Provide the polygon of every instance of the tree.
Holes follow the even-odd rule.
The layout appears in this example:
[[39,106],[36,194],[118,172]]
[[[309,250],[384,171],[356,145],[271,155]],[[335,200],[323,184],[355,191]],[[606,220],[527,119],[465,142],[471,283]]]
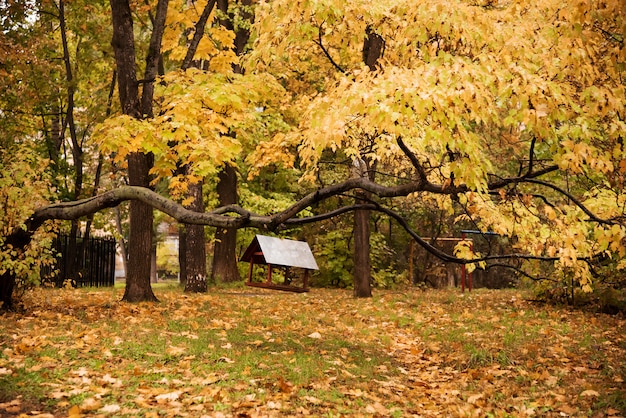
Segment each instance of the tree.
[[[370,215],[368,210],[356,210],[354,217],[354,238],[355,244],[354,255],[354,294],[358,297],[372,297],[371,284],[372,280],[371,275],[370,248]],[[371,72],[379,71],[380,67],[379,61],[382,57],[385,43],[383,38],[372,30],[371,26],[367,26],[365,32],[363,44],[363,62]],[[368,176],[371,181],[374,181],[374,169],[371,162],[367,156],[362,157],[359,155],[352,161],[359,176]],[[367,193],[357,193],[357,203],[365,204],[369,198]]]
[[[49,199],[75,200],[90,192],[96,193],[101,165],[95,163],[97,153],[89,142],[90,128],[105,117],[110,82],[105,78],[112,72],[105,57],[109,42],[101,43],[95,33],[107,35],[101,24],[106,15],[99,4],[74,2],[66,9],[66,2],[39,2],[1,3],[3,39],[0,48],[2,52],[2,91],[1,110],[3,167],[12,167],[15,174],[8,175],[32,194],[32,199],[12,203],[22,204],[24,211],[33,206],[25,201],[41,203],[40,197],[45,196]],[[79,273],[75,255],[82,251],[74,239],[79,232],[78,222],[73,222],[70,231],[72,237],[69,258],[68,278],[76,278]],[[24,175],[33,163],[44,172],[28,181]],[[50,244],[50,238],[38,240],[30,249],[31,253]],[[34,281],[40,266],[30,266],[33,274],[23,275],[20,280]],[[7,196],[12,195],[5,202],[10,203],[15,195],[7,183]],[[90,29],[81,34],[76,31],[78,23]],[[43,187],[35,195],[30,187],[30,183]],[[21,161],[26,167],[19,169],[14,167],[15,161]],[[2,211],[6,215],[15,210],[7,205]],[[89,221],[81,233],[89,234]],[[88,96],[82,93],[88,84],[90,90]],[[47,178],[47,187],[42,186],[41,178]],[[56,188],[56,197],[49,193],[52,188]],[[13,161],[9,158],[12,153],[19,157]],[[44,248],[43,261],[49,261]],[[38,153],[41,159],[36,159],[32,152]],[[99,65],[91,65],[95,61],[100,61]],[[93,179],[93,188],[88,186]]]
[[[560,3],[483,5],[460,1],[450,8],[448,2],[417,3],[399,0],[372,8],[372,2],[291,2],[274,0],[257,9],[257,43],[244,73],[207,74],[196,70],[166,75],[157,86],[159,111],[151,121],[127,116],[108,119],[101,130],[122,159],[136,149],[150,150],[156,158],[152,174],[170,178],[170,189],[183,186],[183,180],[173,175],[179,160],[191,163],[193,176],[216,174],[223,163],[234,160],[241,150],[240,140],[252,131],[265,129],[257,108],[287,109],[294,122],[291,133],[278,132],[247,159],[262,171],[269,163],[306,171],[300,183],[310,191],[294,203],[267,215],[234,205],[200,213],[191,211],[143,187],[123,187],[80,201],[44,205],[4,238],[18,246],[30,242],[33,232],[48,219],[72,219],[130,200],[147,203],[184,223],[205,224],[220,228],[257,228],[271,231],[318,222],[356,210],[374,210],[394,220],[413,240],[440,259],[473,267],[524,259],[523,273],[539,278],[537,263],[550,263],[556,279],[576,282],[583,290],[592,290],[596,270],[610,265],[619,270],[626,266],[623,179],[626,158],[623,147],[625,93],[624,82],[624,20],[620,2],[605,2],[602,9],[590,4],[561,8]],[[459,243],[451,255],[425,241],[396,207],[433,203],[457,216],[457,220],[510,237],[514,250],[509,254],[477,254],[466,241]],[[367,156],[377,176],[338,177],[330,184],[321,185],[316,181],[327,156],[352,162]],[[382,70],[372,71],[363,64],[363,35],[369,27],[385,40]],[[318,211],[322,203],[333,201],[336,207]],[[357,204],[344,203],[359,196],[367,195]],[[235,138],[224,134],[235,128],[239,132]],[[221,60],[228,68],[233,61]]]
[[[237,264],[236,250],[237,240],[237,229],[217,229],[215,233],[215,243],[211,274],[212,281],[220,280],[224,282],[235,282],[241,280]],[[220,24],[236,34],[233,45],[233,52],[238,56],[243,56],[250,36],[249,28],[253,15],[250,10],[252,6],[251,0],[231,2],[227,0],[219,0],[218,5],[221,15]],[[221,206],[226,206],[238,203],[237,180],[237,171],[233,164],[227,163],[222,167],[218,177],[217,192],[219,201]],[[233,65],[233,72],[240,74],[244,74],[243,67],[238,63]]]
[[[151,36],[144,74],[142,96],[139,95],[139,84],[135,59],[135,45],[131,7],[128,0],[110,0],[113,26],[113,37],[112,44],[114,48],[118,77],[119,96],[123,113],[135,119],[153,116],[152,105],[155,78],[158,72],[160,50],[168,4],[168,0],[159,0]],[[152,209],[149,205],[133,200],[130,206],[130,230],[128,248],[128,256],[132,262],[128,264],[125,292],[123,299],[130,302],[156,300],[150,285],[153,219]],[[150,174],[153,158],[149,153],[137,151],[128,155],[128,175],[130,185],[145,187],[150,187]]]
[[[542,5],[457,3],[397,1],[375,6],[369,1],[347,2],[297,2],[275,1],[264,4],[259,13],[259,33],[255,55],[257,69],[275,74],[300,100],[301,123],[286,142],[289,149],[299,146],[301,163],[309,169],[311,181],[332,152],[356,158],[367,148],[384,176],[399,185],[421,183],[407,199],[417,205],[424,200],[434,200],[476,227],[514,237],[519,248],[545,260],[558,260],[558,269],[587,288],[591,282],[590,265],[600,263],[608,235],[615,246],[624,229],[619,220],[623,211],[611,203],[605,218],[589,217],[593,222],[578,223],[571,215],[590,217],[583,199],[572,200],[573,195],[590,191],[617,199],[623,194],[614,181],[622,156],[620,133],[623,129],[623,72],[624,52],[623,15],[618,2],[608,2],[601,8],[592,3],[565,10],[558,3]],[[382,73],[362,66],[361,32],[377,33],[385,42]],[[477,257],[464,242],[456,250],[465,257]],[[589,183],[575,181],[573,175],[583,175]],[[369,137],[377,138],[370,147],[363,139]],[[339,71],[341,78],[328,76],[330,71]]]
[[[205,231],[203,225],[184,225],[180,228],[179,239],[179,261],[181,266],[180,273],[180,278],[186,292],[206,292],[207,288],[206,253],[206,246]],[[185,70],[193,66],[199,67],[199,63],[194,63],[193,58],[197,51],[200,41],[204,35],[207,22],[215,6],[215,1],[208,1],[193,29],[194,36],[189,44],[188,49],[180,69]],[[190,201],[189,207],[198,212],[204,212],[203,179],[197,179],[188,186],[186,194],[186,200]],[[191,174],[189,164],[184,164],[181,168],[187,176]]]

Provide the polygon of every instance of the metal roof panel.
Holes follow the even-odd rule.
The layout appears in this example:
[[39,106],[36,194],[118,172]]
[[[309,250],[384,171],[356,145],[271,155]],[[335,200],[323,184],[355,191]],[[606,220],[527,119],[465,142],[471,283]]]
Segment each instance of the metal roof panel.
[[272,237],[260,235],[256,235],[255,240],[257,241],[266,263],[278,266],[292,267],[296,267],[314,270],[318,270],[318,266],[307,242]]

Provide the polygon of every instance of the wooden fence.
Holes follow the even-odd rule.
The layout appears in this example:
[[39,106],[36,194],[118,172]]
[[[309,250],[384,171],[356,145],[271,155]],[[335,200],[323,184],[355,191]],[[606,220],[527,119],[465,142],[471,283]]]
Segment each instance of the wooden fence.
[[58,255],[54,266],[42,269],[42,282],[52,283],[58,287],[63,287],[68,279],[72,285],[78,287],[91,286],[100,287],[113,286],[115,279],[116,240],[112,238],[95,238],[91,237],[86,239],[80,237],[76,238],[74,272],[70,272],[70,236],[61,234],[54,240],[53,249]]

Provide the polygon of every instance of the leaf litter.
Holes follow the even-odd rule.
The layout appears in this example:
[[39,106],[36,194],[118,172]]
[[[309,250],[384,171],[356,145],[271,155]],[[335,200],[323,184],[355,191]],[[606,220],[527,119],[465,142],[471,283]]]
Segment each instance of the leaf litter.
[[441,291],[377,291],[373,299],[354,299],[347,290],[316,290],[300,295],[266,291],[215,290],[201,295],[183,294],[179,289],[157,289],[160,304],[127,304],[118,301],[120,295],[110,290],[35,289],[27,295],[28,313],[4,315],[0,338],[0,415],[25,417],[90,416],[241,416],[245,417],[342,415],[347,416],[612,416],[625,416],[626,343],[623,318],[548,306],[536,306],[524,300],[522,292],[507,290],[481,290],[463,294],[454,289]]

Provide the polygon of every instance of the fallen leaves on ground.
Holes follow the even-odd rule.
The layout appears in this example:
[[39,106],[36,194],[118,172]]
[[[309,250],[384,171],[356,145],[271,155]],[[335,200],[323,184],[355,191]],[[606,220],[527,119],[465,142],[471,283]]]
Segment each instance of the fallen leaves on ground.
[[317,416],[327,414],[367,416],[624,416],[626,343],[623,318],[530,304],[516,290],[480,291],[462,294],[457,291],[378,291],[373,299],[354,299],[346,290],[314,290],[305,295],[246,289],[213,290],[203,295],[184,294],[178,289],[158,290],[159,304],[130,304],[119,302],[120,293],[110,290],[37,289],[27,295],[27,313],[3,315],[0,336],[0,415],[25,417],[80,416],[177,416],[204,417]]

